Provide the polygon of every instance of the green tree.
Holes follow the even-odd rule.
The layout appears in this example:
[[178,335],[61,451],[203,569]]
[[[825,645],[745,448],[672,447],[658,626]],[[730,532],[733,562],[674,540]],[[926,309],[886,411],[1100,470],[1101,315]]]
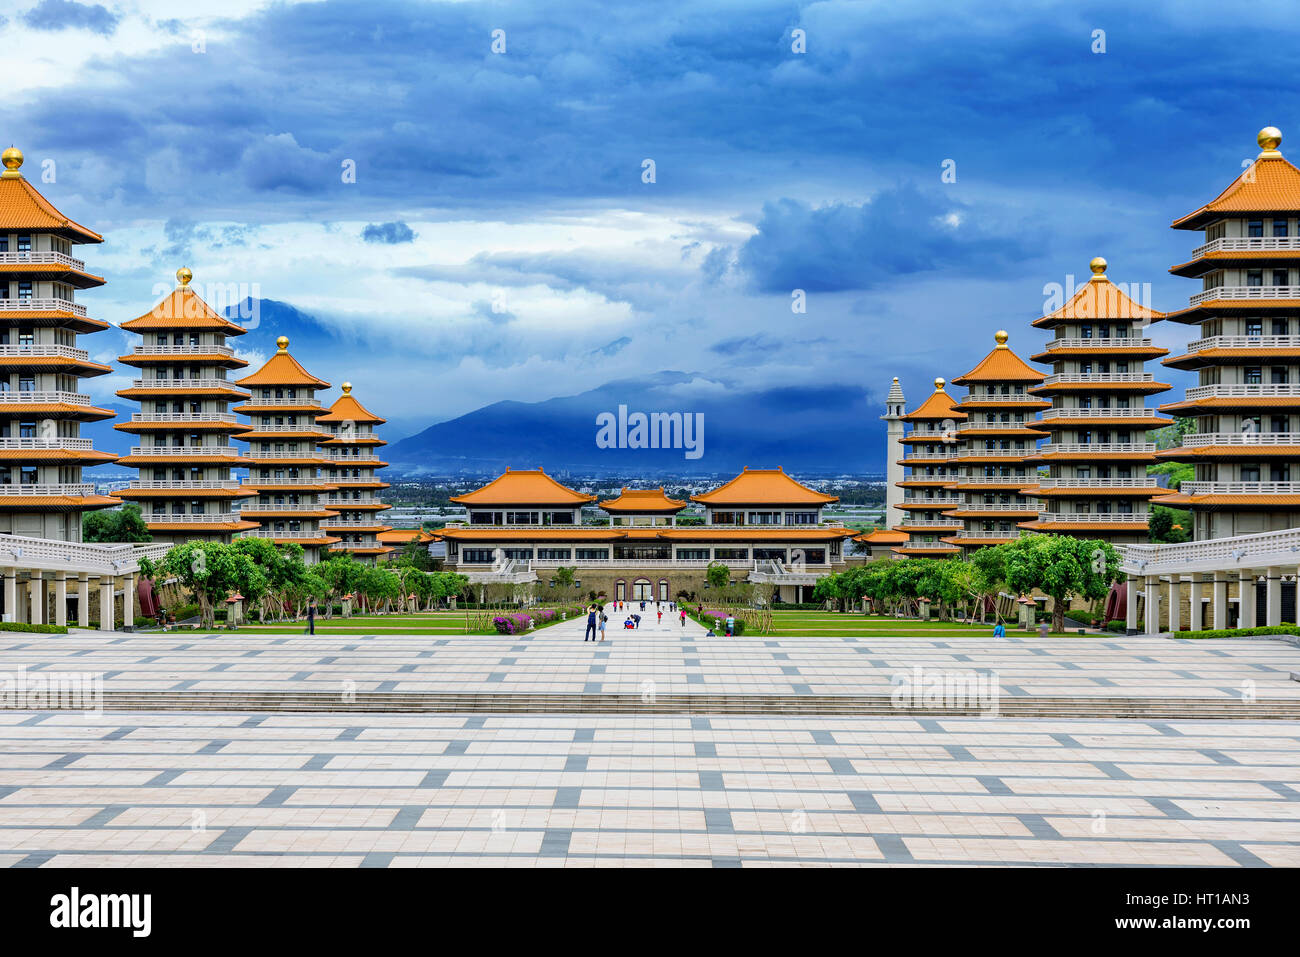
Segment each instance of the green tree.
[[215,608],[233,593],[239,592],[250,604],[259,600],[267,589],[267,578],[262,568],[246,553],[233,545],[224,543],[191,541],[172,547],[153,571],[160,571],[164,576],[174,578],[198,599],[201,627],[215,627]]
[[1072,597],[1096,600],[1105,597],[1111,583],[1119,578],[1119,557],[1112,545],[1102,540],[1087,540],[1066,536],[1031,534],[995,547],[1005,551],[1006,582],[1013,594],[1027,593],[1036,588],[1053,598],[1053,629],[1063,631],[1066,605]]
[[1189,541],[1191,536],[1192,516],[1190,511],[1174,509],[1165,506],[1151,505],[1148,522],[1149,536],[1152,543],[1176,543]]
[[724,588],[729,585],[731,578],[731,573],[729,568],[726,564],[719,562],[713,562],[708,565],[706,572],[706,581],[711,588]]
[[82,535],[83,541],[95,543],[133,543],[150,542],[152,538],[138,504],[133,502],[128,502],[119,509],[105,510],[85,513],[82,520],[83,524]]
[[1148,441],[1156,443],[1157,447],[1162,450],[1181,446],[1183,437],[1196,432],[1196,419],[1188,417],[1176,417],[1172,425],[1148,431]]

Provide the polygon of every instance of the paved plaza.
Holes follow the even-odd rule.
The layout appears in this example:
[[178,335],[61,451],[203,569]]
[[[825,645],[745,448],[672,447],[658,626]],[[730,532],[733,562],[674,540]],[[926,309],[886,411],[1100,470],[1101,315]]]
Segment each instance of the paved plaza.
[[[571,714],[108,712],[2,710],[0,714],[0,866],[568,866],[977,865],[1300,866],[1300,723],[1289,720],[1178,720],[742,714]],[[984,638],[704,638],[701,629],[664,623],[592,644],[570,623],[520,637],[230,635],[3,634],[0,672],[104,672],[107,689],[336,691],[345,680],[362,690],[637,693],[648,678],[665,694],[889,694],[891,675],[912,667],[996,670],[1005,695],[1238,697],[1248,681],[1261,698],[1296,698],[1300,648],[1280,641],[1191,642],[1115,637],[1003,640]]]

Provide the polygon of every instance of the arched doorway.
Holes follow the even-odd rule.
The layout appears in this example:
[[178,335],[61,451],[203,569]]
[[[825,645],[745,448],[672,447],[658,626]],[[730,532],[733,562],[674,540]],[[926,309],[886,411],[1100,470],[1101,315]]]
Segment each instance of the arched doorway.
[[661,579],[658,584],[658,601],[669,601],[669,582],[665,579]]
[[652,584],[648,579],[637,579],[633,584],[632,601],[650,601],[654,600],[654,596]]
[[615,599],[618,601],[623,601],[627,600],[626,595],[626,582],[620,579],[616,581],[615,592],[616,590]]

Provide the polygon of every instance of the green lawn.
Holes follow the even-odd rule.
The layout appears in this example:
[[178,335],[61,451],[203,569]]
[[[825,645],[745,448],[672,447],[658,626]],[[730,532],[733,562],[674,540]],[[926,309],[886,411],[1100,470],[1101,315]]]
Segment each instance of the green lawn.
[[[818,611],[773,611],[773,631],[768,634],[775,637],[870,636],[927,637],[939,638],[946,636],[991,637],[994,625],[971,625],[937,620],[923,621],[904,618]],[[1008,636],[1025,637],[1035,633],[1007,626]]]
[[[315,633],[321,635],[372,634],[393,634],[466,635],[466,613],[462,610],[383,615],[354,615],[350,618],[335,617],[331,619],[316,618]],[[265,624],[244,624],[237,630],[243,634],[281,634],[305,631],[307,626],[305,620]]]

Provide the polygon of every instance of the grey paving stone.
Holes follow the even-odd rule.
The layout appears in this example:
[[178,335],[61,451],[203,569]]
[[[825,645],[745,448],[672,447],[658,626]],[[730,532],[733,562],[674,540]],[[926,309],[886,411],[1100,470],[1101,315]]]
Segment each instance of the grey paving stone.
[[1147,803],[1159,810],[1167,817],[1177,819],[1194,819],[1195,815],[1191,814],[1175,803],[1172,799],[1165,797],[1145,797]]
[[712,726],[708,717],[691,717],[690,721],[692,730],[710,730]]
[[1052,733],[1050,736],[1064,747],[1071,748],[1082,748],[1085,746],[1068,734],[1058,733]]
[[54,759],[43,767],[46,769],[58,769],[66,767],[78,760],[87,756],[85,752],[71,752]]
[[79,826],[85,828],[95,828],[102,827],[130,808],[130,805],[111,805],[96,812],[81,822]]
[[740,857],[711,857],[711,866],[714,868],[742,868],[742,863]]
[[721,791],[725,789],[722,772],[709,770],[707,771],[702,770],[698,772],[700,789],[704,791]]
[[723,808],[705,808],[704,813],[706,829],[709,833],[736,833],[730,812]]
[[565,765],[563,770],[567,772],[585,772],[587,769],[589,756],[580,754],[571,754],[566,757]]
[[977,776],[976,779],[990,794],[1004,796],[1011,795],[1015,792],[999,777],[993,776]]
[[137,729],[136,727],[120,727],[102,736],[101,740],[120,740]]
[[1117,767],[1113,762],[1105,762],[1095,761],[1091,763],[1109,777],[1116,779],[1131,779],[1131,775]]
[[887,861],[911,861],[915,858],[908,849],[903,838],[897,835],[876,835],[871,835]]
[[569,809],[578,808],[580,805],[581,787],[558,787],[556,791],[552,807]]
[[1226,840],[1214,840],[1209,842],[1215,848],[1242,866],[1251,867],[1269,867],[1268,863],[1245,848],[1239,842]]
[[835,746],[837,743],[832,732],[820,729],[812,729],[810,732],[813,742],[820,745],[828,745]]
[[1017,818],[1030,832],[1036,839],[1060,839],[1064,837],[1040,814],[1016,814]]
[[161,772],[156,776],[148,781],[146,786],[163,786],[167,784],[184,773],[184,771],[179,769],[172,769]]
[[245,719],[239,726],[242,727],[256,727],[262,724],[266,719],[267,715],[252,715]]
[[449,770],[432,770],[426,773],[419,786],[421,788],[440,788],[444,786],[450,774]]
[[957,745],[945,745],[944,749],[951,755],[954,760],[963,761],[975,761],[976,759],[965,747]]
[[602,682],[588,682],[584,684],[583,691],[584,694],[599,694],[602,690]]
[[879,814],[883,812],[878,802],[870,792],[863,790],[854,790],[846,792],[856,812],[862,814]]
[[18,868],[39,868],[43,866],[47,863],[55,856],[55,852],[36,852],[28,855],[11,866]]
[[330,754],[316,754],[309,759],[301,766],[301,770],[308,771],[325,769],[329,762],[334,759],[338,755]]
[[568,857],[572,831],[567,829],[548,829],[544,831],[539,854],[542,857]]
[[258,806],[265,807],[270,807],[283,806],[288,799],[298,790],[298,786],[277,786],[270,791],[258,804]]
[[456,739],[448,742],[443,751],[443,755],[465,755],[471,743],[468,739]]
[[462,726],[463,729],[479,729],[485,726],[487,718],[482,715],[475,715],[467,718]]
[[196,752],[199,754],[212,754],[220,752],[232,742],[227,739],[225,740],[215,740],[210,742]]
[[420,806],[406,806],[398,809],[393,819],[387,827],[391,830],[413,830],[420,821],[427,808]]
[[574,742],[594,742],[595,728],[578,728],[574,730],[573,739]]
[[831,768],[832,773],[839,774],[856,774],[856,771],[851,760],[845,757],[826,757],[824,759]]
[[717,758],[716,744],[712,742],[696,741],[694,747],[696,757],[711,758]]
[[359,866],[363,868],[389,868],[396,855],[394,853],[386,852],[371,852],[364,855]]
[[202,849],[202,853],[209,854],[224,854],[232,852],[237,844],[254,831],[252,827],[240,827],[230,827],[221,832],[209,845]]
[[359,726],[355,726],[346,728],[337,735],[335,740],[357,740],[365,729]]

